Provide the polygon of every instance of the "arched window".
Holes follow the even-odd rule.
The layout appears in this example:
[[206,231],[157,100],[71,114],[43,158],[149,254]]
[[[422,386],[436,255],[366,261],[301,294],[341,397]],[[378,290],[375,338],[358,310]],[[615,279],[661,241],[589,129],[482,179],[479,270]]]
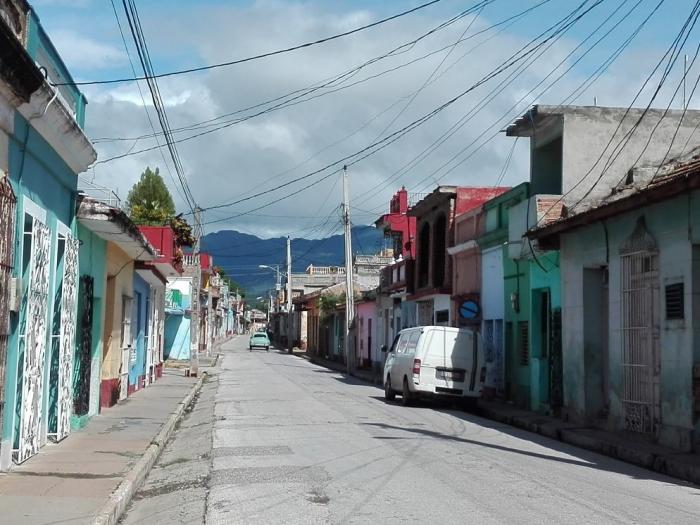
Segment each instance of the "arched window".
[[444,214],[439,216],[434,225],[433,246],[433,278],[432,283],[434,287],[441,287],[444,285],[446,265],[446,234],[447,222]]
[[426,223],[421,227],[420,234],[418,260],[418,288],[428,285],[430,252],[430,225]]

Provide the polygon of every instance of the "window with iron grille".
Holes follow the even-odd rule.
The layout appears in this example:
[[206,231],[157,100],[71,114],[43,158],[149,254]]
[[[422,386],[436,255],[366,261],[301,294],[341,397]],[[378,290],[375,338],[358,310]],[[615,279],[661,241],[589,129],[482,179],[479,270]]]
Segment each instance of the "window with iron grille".
[[527,321],[520,321],[518,324],[518,333],[520,356],[520,364],[523,366],[527,366],[529,363],[529,325]]
[[681,281],[681,283],[670,284],[665,287],[665,294],[666,316],[666,320],[680,320],[684,319],[684,285]]

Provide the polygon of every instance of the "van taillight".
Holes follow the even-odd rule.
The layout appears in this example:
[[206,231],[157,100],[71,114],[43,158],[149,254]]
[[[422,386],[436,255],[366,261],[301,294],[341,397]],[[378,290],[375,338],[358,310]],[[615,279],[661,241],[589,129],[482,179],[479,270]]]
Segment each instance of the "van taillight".
[[417,375],[418,376],[420,375],[421,365],[421,360],[419,359],[414,359],[413,364],[413,375]]

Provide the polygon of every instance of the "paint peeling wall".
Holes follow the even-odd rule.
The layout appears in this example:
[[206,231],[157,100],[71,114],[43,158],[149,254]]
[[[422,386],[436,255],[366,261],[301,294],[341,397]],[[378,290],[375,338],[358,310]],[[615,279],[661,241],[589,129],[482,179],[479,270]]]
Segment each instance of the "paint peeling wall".
[[[621,397],[622,390],[621,273],[619,248],[632,233],[639,217],[644,217],[647,229],[656,241],[659,253],[660,316],[658,330],[660,345],[660,390],[661,424],[658,439],[663,444],[684,450],[698,445],[698,428],[695,421],[693,398],[693,366],[698,364],[699,327],[695,322],[700,313],[693,310],[700,287],[699,274],[692,269],[699,269],[697,244],[700,240],[700,194],[696,192],[692,195],[679,197],[610,219],[606,222],[607,244],[604,226],[599,222],[561,236],[561,264],[562,272],[565,396],[566,409],[573,418],[583,420],[587,414],[585,377],[608,377],[609,412],[606,423],[610,428],[623,429]],[[607,264],[609,277],[608,348],[607,370],[587,368],[584,335],[584,268],[599,268]],[[680,282],[684,285],[684,320],[665,320],[664,286]]]

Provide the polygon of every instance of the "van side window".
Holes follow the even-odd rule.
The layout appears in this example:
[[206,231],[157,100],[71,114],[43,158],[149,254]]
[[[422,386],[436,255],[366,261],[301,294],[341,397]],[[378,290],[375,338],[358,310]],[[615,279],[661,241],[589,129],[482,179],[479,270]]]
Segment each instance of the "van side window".
[[419,338],[421,334],[420,330],[414,330],[410,335],[406,349],[406,353],[411,355],[415,354]]
[[400,339],[396,347],[396,352],[397,354],[401,354],[405,353],[407,347],[410,334],[406,333],[405,333],[403,334],[402,334]]

